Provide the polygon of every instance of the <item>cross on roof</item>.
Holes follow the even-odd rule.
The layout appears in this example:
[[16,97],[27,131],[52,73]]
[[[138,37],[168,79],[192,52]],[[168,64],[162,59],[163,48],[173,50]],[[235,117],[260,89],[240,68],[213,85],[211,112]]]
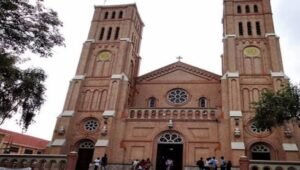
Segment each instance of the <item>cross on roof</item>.
[[179,56],[175,58],[178,59],[179,62],[180,60],[184,58],[183,57]]

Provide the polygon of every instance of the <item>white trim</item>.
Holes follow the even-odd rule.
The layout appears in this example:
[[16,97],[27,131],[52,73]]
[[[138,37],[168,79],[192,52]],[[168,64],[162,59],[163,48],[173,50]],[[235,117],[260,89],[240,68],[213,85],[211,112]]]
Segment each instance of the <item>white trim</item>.
[[75,80],[84,80],[85,79],[85,75],[74,75],[76,76],[72,79]]
[[224,37],[224,39],[232,38],[236,38],[236,34],[226,34]]
[[282,71],[278,72],[274,72],[270,71],[272,77],[284,77],[285,79],[289,79],[287,75],[283,72]]
[[95,42],[95,39],[87,39],[86,42]]
[[272,36],[276,37],[278,36],[274,33],[265,33],[265,37],[269,37]]
[[103,114],[103,117],[114,117],[115,116],[115,112],[117,111],[113,110],[105,110]]
[[103,140],[98,139],[95,145],[96,147],[107,146],[108,146],[109,142],[110,141],[105,139]]
[[245,150],[245,146],[244,142],[231,142],[231,148],[235,150]]
[[130,38],[120,38],[120,41],[124,41],[132,43],[130,42],[132,42]]
[[62,118],[63,117],[72,117],[74,115],[75,111],[73,110],[67,110],[61,113]]
[[240,111],[230,111],[229,115],[230,113],[230,117],[242,117],[242,112]]
[[299,151],[299,150],[296,144],[288,143],[284,143],[282,144],[284,151]]
[[124,73],[120,73],[122,74],[113,74],[111,77],[111,79],[115,79],[127,81],[129,80],[126,74]]
[[226,72],[222,77],[221,79],[234,78],[239,78],[239,72]]
[[239,72],[227,72],[227,77],[230,78],[238,78],[239,76]]
[[65,143],[66,139],[55,139],[52,143],[51,145],[54,146],[63,146]]

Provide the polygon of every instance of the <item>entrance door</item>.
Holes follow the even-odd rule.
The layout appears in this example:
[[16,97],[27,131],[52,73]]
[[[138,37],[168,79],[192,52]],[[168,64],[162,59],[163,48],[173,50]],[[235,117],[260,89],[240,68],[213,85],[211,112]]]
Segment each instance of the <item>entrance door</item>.
[[183,145],[181,144],[158,144],[157,152],[156,169],[157,170],[166,170],[166,167],[165,163],[167,159],[169,159],[173,160],[173,166],[171,170],[182,170],[182,165]]
[[156,165],[156,170],[166,170],[166,161],[167,159],[171,159],[173,161],[173,165],[171,169],[172,170],[182,170],[183,164],[183,139],[178,133],[170,131],[163,134],[162,134],[158,140],[157,150]]
[[89,169],[89,165],[93,160],[94,147],[94,143],[90,141],[85,141],[81,143],[80,143],[78,151],[78,157],[76,165],[76,170],[87,170]]

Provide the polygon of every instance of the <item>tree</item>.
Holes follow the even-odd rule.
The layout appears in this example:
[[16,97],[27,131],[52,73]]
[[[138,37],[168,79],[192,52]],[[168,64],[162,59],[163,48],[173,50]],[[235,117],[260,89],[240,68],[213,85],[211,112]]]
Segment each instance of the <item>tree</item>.
[[264,91],[261,95],[259,101],[253,103],[256,115],[255,114],[254,120],[258,128],[267,129],[271,130],[272,127],[282,126],[285,122],[289,122],[291,120],[295,120],[299,121],[300,111],[300,88],[296,85],[290,83],[285,84],[280,90],[276,91],[268,90]]
[[48,9],[44,7],[41,1],[37,0],[35,4],[30,3],[24,0],[1,0],[0,3],[0,125],[4,123],[4,121],[10,118],[15,114],[22,114],[18,122],[25,131],[28,127],[34,121],[34,117],[44,102],[44,95],[45,89],[44,82],[46,78],[46,75],[42,69],[34,68],[22,69],[19,67],[21,63],[25,62],[23,55],[26,51],[41,57],[50,57],[53,55],[52,50],[54,46],[64,46],[64,39],[58,30],[62,26],[62,22],[58,18],[57,13],[51,9]]

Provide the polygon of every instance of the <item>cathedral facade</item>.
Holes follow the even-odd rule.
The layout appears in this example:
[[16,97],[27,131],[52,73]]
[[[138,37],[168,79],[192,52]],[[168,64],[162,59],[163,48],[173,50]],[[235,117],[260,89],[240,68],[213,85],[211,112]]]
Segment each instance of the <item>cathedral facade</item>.
[[83,45],[82,51],[76,73],[70,84],[63,110],[57,120],[51,144],[47,152],[51,154],[66,154],[74,151],[78,152],[77,170],[85,170],[95,158],[107,154],[109,166],[113,169],[129,168],[132,161],[136,159],[150,159],[154,169],[158,170],[162,168],[165,159],[169,158],[174,161],[174,170],[191,169],[196,166],[196,162],[201,157],[205,158],[215,156],[218,160],[222,155],[227,160],[231,160],[235,167],[239,167],[239,157],[244,156],[257,160],[299,160],[299,153],[298,148],[300,141],[299,128],[289,125],[269,131],[264,129],[258,129],[252,119],[255,113],[250,103],[258,100],[261,92],[267,89],[279,89],[282,83],[287,82],[287,77],[284,73],[279,42],[279,37],[275,34],[270,0],[224,0],[223,27],[223,41],[224,49],[222,57],[222,76],[190,65],[180,61],[176,62],[143,75],[139,76],[140,57],[139,52],[144,25],[135,4],[107,6],[96,6],[87,40]]

